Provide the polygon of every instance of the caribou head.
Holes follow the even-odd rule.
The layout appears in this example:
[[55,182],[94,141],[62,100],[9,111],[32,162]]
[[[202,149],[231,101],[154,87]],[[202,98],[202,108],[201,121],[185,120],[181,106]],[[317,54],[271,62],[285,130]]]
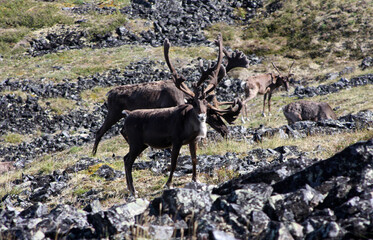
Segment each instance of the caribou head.
[[279,74],[277,75],[273,75],[272,79],[273,79],[274,82],[272,82],[278,86],[283,86],[287,92],[289,88],[289,80],[293,75],[292,73],[291,75],[291,70],[294,64],[294,60],[293,62],[289,68],[288,74],[287,75],[283,75],[274,63],[272,61],[272,64],[275,69]]

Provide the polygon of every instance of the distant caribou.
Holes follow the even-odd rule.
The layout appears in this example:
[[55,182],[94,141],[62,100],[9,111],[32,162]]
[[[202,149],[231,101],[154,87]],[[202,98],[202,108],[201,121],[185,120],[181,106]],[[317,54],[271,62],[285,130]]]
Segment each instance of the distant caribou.
[[323,102],[317,102],[301,100],[302,101],[293,102],[287,105],[283,108],[283,112],[287,120],[289,125],[290,125],[298,121],[306,121],[304,120],[317,121],[327,119],[337,119],[336,115],[332,109],[327,103]]
[[[172,80],[164,80],[155,82],[127,85],[115,87],[107,93],[107,104],[108,112],[103,124],[96,133],[92,154],[95,155],[100,141],[104,134],[125,115],[122,114],[122,110],[148,109],[169,107],[181,105],[188,101],[192,101],[192,98],[181,91],[177,88]],[[224,119],[231,124],[238,116],[243,105],[239,99],[232,102],[224,102],[230,105],[224,113],[217,112],[216,107],[223,104],[218,103],[214,94],[212,98],[214,108],[208,107],[207,118],[207,123],[224,137],[228,134],[228,129],[222,119]],[[227,62],[226,69],[222,64],[218,74],[218,82],[232,69],[238,67],[248,67],[249,61],[246,56],[240,51],[229,52],[223,48],[224,53],[227,58]],[[206,71],[203,67],[203,62],[201,59],[199,67],[201,72],[201,76],[196,87],[200,87],[209,77],[214,70],[216,66],[211,66],[210,62]]]
[[264,95],[263,108],[262,115],[265,116],[265,102],[268,95],[268,111],[270,112],[272,92],[281,86],[284,86],[286,91],[288,91],[289,85],[289,79],[291,75],[292,77],[291,71],[292,65],[293,67],[294,61],[290,67],[287,75],[282,75],[281,73],[274,63],[272,63],[273,66],[279,74],[277,75],[273,73],[264,74],[256,76],[248,77],[245,82],[245,88],[244,86],[245,96],[245,100],[243,101],[243,105],[244,117],[247,117],[247,102],[253,99],[259,94]]
[[167,148],[172,146],[171,161],[171,171],[166,186],[168,187],[171,185],[173,174],[176,168],[178,155],[182,145],[189,144],[190,153],[192,158],[193,170],[192,180],[196,181],[197,177],[196,170],[197,159],[196,157],[197,139],[206,137],[206,120],[208,108],[211,108],[222,114],[227,111],[216,109],[205,100],[206,96],[216,88],[218,75],[220,69],[223,56],[221,34],[218,38],[219,51],[217,64],[209,76],[209,81],[205,90],[203,86],[199,87],[194,84],[194,91],[188,88],[184,82],[185,80],[184,76],[178,74],[169,60],[169,52],[170,44],[167,38],[164,43],[164,53],[166,62],[172,74],[172,78],[177,88],[187,95],[193,100],[190,103],[179,105],[175,107],[156,109],[143,109],[131,111],[126,110],[122,111],[125,116],[125,122],[122,131],[122,135],[127,136],[127,141],[129,145],[129,152],[124,158],[127,186],[132,195],[135,195],[135,189],[133,185],[132,170],[133,163],[139,154],[149,146],[155,148]]

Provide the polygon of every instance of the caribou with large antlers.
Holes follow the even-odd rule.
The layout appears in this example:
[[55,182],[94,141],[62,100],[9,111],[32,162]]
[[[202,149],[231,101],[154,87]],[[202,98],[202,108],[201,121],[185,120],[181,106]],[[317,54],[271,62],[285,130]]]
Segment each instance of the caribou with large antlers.
[[286,91],[288,91],[289,85],[289,78],[294,74],[291,74],[291,69],[294,63],[293,62],[290,67],[287,75],[283,75],[279,70],[273,62],[272,64],[278,73],[278,75],[271,73],[255,76],[250,77],[246,79],[245,84],[246,84],[244,88],[245,92],[245,100],[243,101],[244,113],[245,117],[247,117],[247,102],[254,98],[259,94],[264,95],[263,108],[262,114],[265,116],[265,102],[268,95],[268,111],[270,112],[272,92],[281,86],[284,86]]
[[145,109],[130,111],[124,109],[123,114],[127,116],[121,133],[126,136],[129,144],[129,152],[124,158],[127,186],[131,194],[135,195],[135,190],[133,185],[132,170],[133,163],[139,154],[149,146],[156,148],[167,148],[172,146],[171,161],[171,171],[166,186],[169,187],[172,181],[173,173],[175,170],[180,149],[182,145],[189,144],[190,153],[192,158],[193,170],[192,180],[196,181],[197,177],[196,170],[197,159],[196,157],[197,139],[202,138],[206,136],[206,125],[207,109],[209,107],[220,113],[224,113],[226,111],[217,109],[209,105],[205,98],[209,93],[215,89],[223,55],[221,35],[218,38],[219,49],[218,60],[215,68],[209,76],[207,88],[194,86],[194,92],[185,84],[185,77],[178,74],[169,59],[169,52],[170,44],[167,38],[164,43],[164,53],[166,62],[172,74],[172,78],[177,88],[187,95],[193,100],[189,103],[180,105],[175,107],[156,109]]
[[[191,100],[189,96],[185,94],[177,88],[172,80],[164,80],[155,82],[129,85],[119,86],[114,88],[108,92],[107,104],[108,112],[103,124],[97,132],[95,138],[95,142],[91,153],[96,154],[98,145],[104,134],[116,123],[123,117],[122,111],[125,110],[145,109],[162,108],[176,106],[183,104],[187,101]],[[228,134],[228,129],[222,119],[225,119],[230,125],[236,119],[240,112],[242,107],[242,103],[239,99],[232,102],[224,102],[230,105],[223,114],[220,112],[208,107],[207,118],[207,123],[224,137]],[[248,67],[249,61],[246,56],[240,51],[236,50],[231,53],[224,49],[224,53],[227,58],[227,64],[225,69],[222,64],[218,74],[218,84],[226,74],[230,70],[237,67]],[[200,61],[200,66],[201,76],[197,84],[198,87],[207,80],[216,66],[209,63],[206,71],[203,67],[203,61]],[[216,107],[221,104],[217,102],[216,97],[212,95],[213,105]]]
[[185,97],[183,92],[176,88],[172,80],[166,80],[164,81],[160,81],[148,83],[136,84],[120,86],[114,88],[108,92],[107,104],[108,112],[103,124],[96,134],[95,141],[92,153],[96,154],[98,145],[103,135],[116,123],[123,117],[122,111],[126,109],[128,110],[162,108],[170,107],[180,105],[185,103]]

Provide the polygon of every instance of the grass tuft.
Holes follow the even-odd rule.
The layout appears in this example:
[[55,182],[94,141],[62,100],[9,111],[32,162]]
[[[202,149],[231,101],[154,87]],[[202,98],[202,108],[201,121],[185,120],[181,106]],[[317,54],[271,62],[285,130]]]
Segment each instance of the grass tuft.
[[5,143],[15,144],[19,144],[23,142],[24,138],[24,136],[20,134],[16,133],[10,133],[8,134],[7,134],[1,137]]
[[68,113],[76,108],[76,101],[63,98],[51,98],[47,99],[39,100],[39,103],[43,108],[48,109],[49,109],[54,113],[58,115],[68,114]]

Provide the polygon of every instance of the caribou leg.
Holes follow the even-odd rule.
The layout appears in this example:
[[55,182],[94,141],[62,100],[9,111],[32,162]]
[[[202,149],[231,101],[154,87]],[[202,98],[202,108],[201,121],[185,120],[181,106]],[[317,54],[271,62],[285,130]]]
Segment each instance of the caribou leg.
[[171,168],[169,177],[165,185],[165,187],[169,188],[171,186],[173,174],[176,168],[177,161],[182,144],[176,143],[178,144],[173,144],[172,148],[171,159]]
[[97,132],[95,138],[95,142],[93,147],[92,154],[94,155],[96,154],[98,145],[103,135],[116,123],[122,118],[122,114],[116,114],[118,113],[114,110],[109,109],[107,117],[106,117],[104,122],[100,129]]
[[124,158],[125,171],[126,177],[127,187],[130,192],[133,196],[136,196],[136,192],[134,186],[133,187],[132,168],[133,164],[139,154],[140,155],[147,147],[145,144],[134,147],[135,146],[130,146],[130,150],[129,152]]
[[196,154],[197,144],[197,140],[195,140],[190,143],[189,142],[189,147],[192,161],[193,169],[192,181],[196,182],[197,180],[197,175],[196,171],[197,159]]
[[264,95],[263,103],[263,107],[262,116],[265,117],[265,105],[267,94],[266,92]]
[[128,138],[125,128],[123,127],[120,132],[123,137],[126,141],[128,144]]
[[270,91],[268,98],[268,104],[269,114],[270,116],[271,108],[271,100],[272,94]]

